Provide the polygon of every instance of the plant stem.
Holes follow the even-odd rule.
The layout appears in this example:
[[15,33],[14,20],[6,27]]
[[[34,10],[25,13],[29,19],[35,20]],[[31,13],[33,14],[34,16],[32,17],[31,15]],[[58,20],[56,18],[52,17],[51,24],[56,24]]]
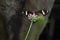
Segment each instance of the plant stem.
[[32,26],[33,22],[32,20],[28,30],[27,34],[25,38],[25,40],[27,40],[28,36]]

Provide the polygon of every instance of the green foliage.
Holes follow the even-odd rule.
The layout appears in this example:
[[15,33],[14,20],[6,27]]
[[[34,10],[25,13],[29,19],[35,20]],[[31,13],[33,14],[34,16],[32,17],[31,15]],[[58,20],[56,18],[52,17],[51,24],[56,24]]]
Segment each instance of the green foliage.
[[37,21],[38,24],[43,24],[48,22],[46,19],[45,20],[43,16],[38,16]]
[[[38,16],[37,20],[35,21],[39,24],[47,23],[48,21],[49,20],[44,19],[44,17],[42,16]],[[34,21],[34,16],[32,16],[31,19],[31,21]],[[49,21],[49,22],[50,22],[51,21]]]

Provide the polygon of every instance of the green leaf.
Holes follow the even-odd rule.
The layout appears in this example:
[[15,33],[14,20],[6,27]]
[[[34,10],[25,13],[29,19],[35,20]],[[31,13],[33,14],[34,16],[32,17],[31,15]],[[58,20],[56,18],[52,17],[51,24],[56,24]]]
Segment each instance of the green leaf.
[[42,24],[47,22],[46,18],[45,20],[43,16],[38,16],[37,21],[37,23]]

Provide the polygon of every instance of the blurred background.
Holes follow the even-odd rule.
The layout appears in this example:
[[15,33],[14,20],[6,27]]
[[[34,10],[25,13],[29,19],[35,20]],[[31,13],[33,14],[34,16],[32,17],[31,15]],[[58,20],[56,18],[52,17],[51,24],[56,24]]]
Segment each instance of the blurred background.
[[[46,27],[40,37],[39,40],[60,40],[60,0],[55,0],[55,2],[52,9],[51,14],[49,18],[50,20],[51,18],[51,22],[49,23],[47,23]],[[47,36],[46,37],[46,35],[47,35]]]
[[[60,0],[55,0],[51,13],[49,19],[51,19],[51,22],[47,23],[47,24],[43,32],[42,31],[40,38],[39,36],[39,40],[60,40]],[[3,24],[2,21],[3,18],[1,14],[0,16],[0,40],[4,40],[4,39],[6,35],[5,36],[5,32],[2,27],[3,26],[5,26],[1,24]],[[3,8],[3,10],[4,10],[4,9]]]

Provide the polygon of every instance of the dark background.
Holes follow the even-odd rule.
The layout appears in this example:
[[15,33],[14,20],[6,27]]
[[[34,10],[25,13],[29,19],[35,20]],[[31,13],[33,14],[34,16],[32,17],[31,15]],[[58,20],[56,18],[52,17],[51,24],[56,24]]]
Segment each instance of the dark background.
[[[54,23],[54,24],[52,24],[52,27],[50,26],[51,25],[51,23],[47,23],[46,27],[42,33],[40,37],[39,40],[60,40],[60,0],[55,0],[54,4],[52,9],[51,14],[49,18],[51,19],[51,18],[53,18],[53,20],[52,23]],[[52,35],[49,34],[52,33]],[[49,32],[49,30],[51,31]],[[55,21],[53,22],[53,21]],[[54,29],[52,30],[52,29]],[[50,28],[51,27],[51,28]],[[53,28],[52,28],[53,27]]]
[[[51,14],[49,18],[50,20],[52,18],[53,20],[51,21],[51,23],[47,23],[46,27],[45,28],[41,34],[39,40],[60,40],[60,0],[55,0],[54,4],[52,9]],[[0,23],[1,23],[0,25],[1,27],[0,27],[0,40],[5,40],[3,38],[5,38],[4,34],[5,35],[5,32],[2,27],[1,24],[4,24],[2,23],[2,20],[0,20]],[[3,19],[0,17],[0,19]],[[53,25],[51,26],[51,25]],[[52,29],[54,29],[52,30]],[[1,15],[0,15],[1,16]]]

